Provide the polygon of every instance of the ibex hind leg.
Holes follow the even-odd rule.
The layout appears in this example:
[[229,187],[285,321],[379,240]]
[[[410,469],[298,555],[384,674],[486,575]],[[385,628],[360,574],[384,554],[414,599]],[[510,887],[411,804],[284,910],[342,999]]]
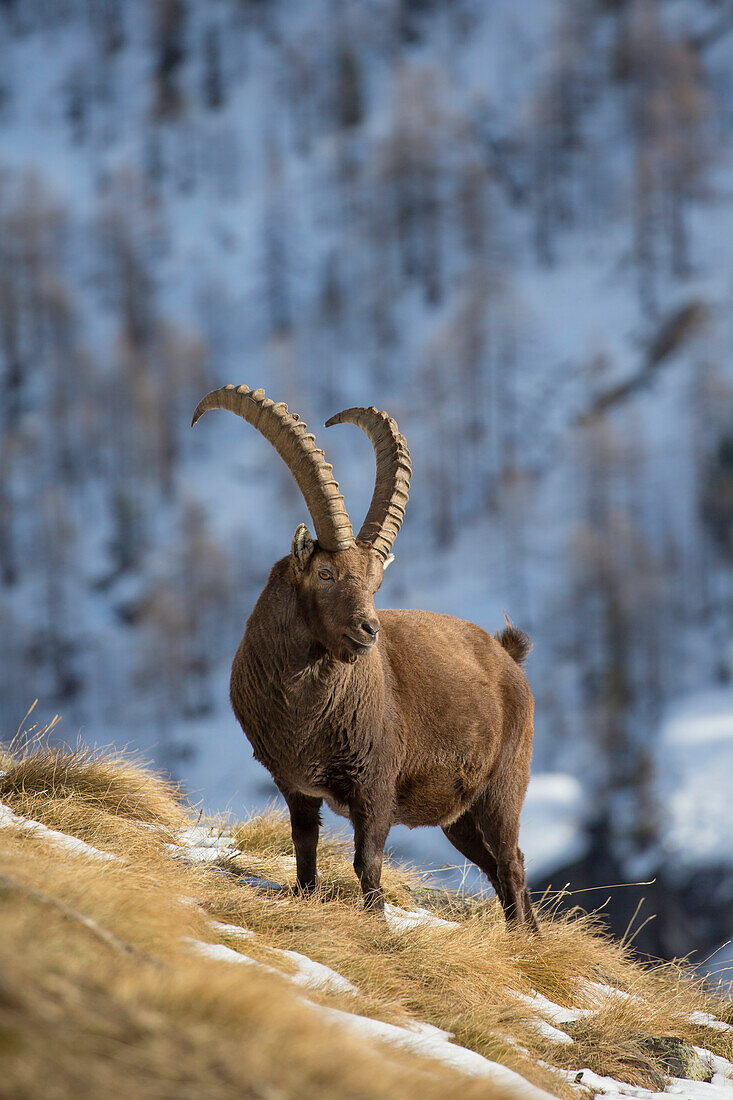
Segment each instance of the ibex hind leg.
[[487,847],[470,811],[467,811],[454,822],[443,828],[444,833],[458,852],[481,870],[487,877],[496,893],[500,897],[500,883],[497,863],[492,853]]
[[537,932],[538,927],[527,889],[523,854],[518,845],[518,822],[513,814],[503,815],[501,809],[501,803],[493,806],[489,796],[486,792],[470,811],[486,845],[492,853],[496,861],[498,882],[497,892],[508,922],[524,926],[530,931]]
[[473,810],[469,810],[455,822],[443,829],[444,833],[458,851],[486,874],[500,901],[508,919],[527,926],[535,932],[537,927],[524,878],[523,861],[521,853],[517,847],[517,854],[521,867],[521,885],[514,885],[515,875],[505,860],[502,869],[484,840],[483,833],[474,817]]

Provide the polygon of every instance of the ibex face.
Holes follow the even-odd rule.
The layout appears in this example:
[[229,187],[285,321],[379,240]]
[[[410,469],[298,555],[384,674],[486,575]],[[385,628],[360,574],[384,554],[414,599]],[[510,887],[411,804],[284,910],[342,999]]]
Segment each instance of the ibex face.
[[339,660],[350,663],[369,653],[376,644],[380,626],[374,605],[374,596],[382,582],[384,566],[380,555],[371,549],[354,544],[350,548],[333,552],[326,551],[317,546],[305,526],[301,525],[296,531],[292,546],[291,564],[301,610],[313,637],[326,651]]

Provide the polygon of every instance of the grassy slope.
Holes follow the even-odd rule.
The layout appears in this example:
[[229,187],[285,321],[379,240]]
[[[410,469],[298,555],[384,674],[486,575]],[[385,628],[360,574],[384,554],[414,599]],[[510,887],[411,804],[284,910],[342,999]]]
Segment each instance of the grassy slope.
[[[375,1048],[326,1025],[286,983],[264,972],[195,956],[185,938],[224,943],[286,973],[294,967],[271,948],[293,949],[332,967],[359,987],[359,995],[310,993],[311,1000],[396,1023],[414,1018],[454,1032],[457,1042],[504,1063],[558,1096],[578,1095],[541,1063],[572,1070],[584,1068],[654,1088],[663,1084],[665,1061],[648,1047],[648,1037],[672,1037],[732,1057],[729,1035],[689,1022],[694,1009],[730,1016],[730,1004],[714,1000],[682,969],[672,965],[642,967],[586,917],[559,920],[546,913],[539,940],[508,929],[493,901],[464,907],[448,897],[433,903],[459,927],[420,927],[401,935],[362,912],[348,854],[337,842],[321,842],[321,897],[268,900],[233,874],[176,859],[168,848],[178,827],[197,819],[170,785],[128,760],[38,747],[24,756],[7,755],[0,780],[0,800],[11,809],[122,857],[106,861],[77,856],[17,827],[0,830],[0,1053],[5,1096],[34,1096],[40,1080],[50,1081],[45,1096],[104,1095],[124,1077],[128,1096],[208,1096],[441,1097],[451,1093],[450,1074],[435,1063],[391,1048]],[[240,850],[229,868],[287,882],[294,878],[288,823],[274,813],[234,827],[229,845]],[[595,1007],[584,982],[601,981],[633,993],[636,999],[610,999],[596,1012],[573,1025],[572,1045],[541,1036],[533,1025],[534,1012],[513,996],[535,990],[562,1004]],[[390,902],[411,908],[418,881],[400,868],[386,866],[385,883]],[[212,930],[210,918],[252,929],[255,939],[231,939]],[[503,1095],[497,1085],[467,1078],[460,1091],[468,1097]]]

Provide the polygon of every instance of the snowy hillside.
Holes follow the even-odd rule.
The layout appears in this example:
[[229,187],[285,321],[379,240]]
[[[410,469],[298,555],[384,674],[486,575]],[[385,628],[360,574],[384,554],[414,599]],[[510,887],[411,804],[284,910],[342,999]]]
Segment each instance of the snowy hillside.
[[[361,0],[335,5],[325,0],[105,0],[11,0],[0,5],[0,417],[0,724],[11,737],[35,697],[44,716],[62,711],[64,736],[139,746],[178,776],[213,809],[263,806],[275,793],[232,719],[227,700],[228,661],[272,561],[286,553],[305,508],[284,468],[256,432],[222,413],[189,430],[191,409],[206,390],[230,381],[259,385],[303,414],[333,462],[355,523],[365,512],[374,476],[370,446],[352,427],[320,428],[326,417],[351,404],[378,404],[396,416],[411,448],[415,473],[407,518],[380,596],[381,606],[421,606],[468,617],[493,632],[505,608],[536,642],[528,671],[537,702],[536,777],[525,811],[523,846],[539,877],[584,855],[583,824],[592,819],[630,876],[666,850],[708,851],[707,777],[719,767],[714,748],[687,758],[691,807],[665,806],[665,714],[726,678],[733,608],[733,260],[732,19],[727,6],[710,0],[494,0]],[[423,830],[390,840],[411,859],[455,860],[443,838]]]
[[680,966],[643,964],[584,917],[566,920],[541,910],[539,936],[507,926],[497,901],[468,900],[422,887],[420,880],[387,862],[384,878],[388,901],[383,918],[365,912],[346,848],[325,835],[319,849],[320,887],[315,897],[295,893],[288,823],[283,816],[261,815],[240,823],[204,819],[165,781],[125,757],[49,750],[42,739],[28,754],[2,754],[0,780],[0,936],[3,985],[1,1070],[7,1095],[35,1096],[50,1083],[56,1097],[109,1096],[123,1079],[128,1095],[229,1098],[266,1095],[438,1100],[458,1094],[470,1100],[581,1100],[675,1096],[688,1100],[725,1100],[733,1095],[731,1006]]

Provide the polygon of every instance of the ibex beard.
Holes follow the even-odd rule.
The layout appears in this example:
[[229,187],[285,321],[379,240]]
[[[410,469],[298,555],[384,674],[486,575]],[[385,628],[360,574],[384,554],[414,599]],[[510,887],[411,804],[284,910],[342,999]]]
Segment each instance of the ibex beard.
[[374,445],[377,464],[375,489],[367,516],[356,538],[330,465],[299,417],[258,390],[229,386],[206,395],[197,408],[193,423],[209,408],[226,408],[253,424],[279,452],[298,483],[314,523],[315,539],[302,523],[296,530],[289,555],[276,562],[249,618],[232,666],[230,702],[258,760],[268,768],[289,807],[299,890],[308,893],[317,887],[317,849],[322,801],[352,821],[355,841],[354,865],[368,910],[384,910],[384,895],[380,884],[384,848],[391,825],[439,826],[458,851],[487,874],[508,919],[535,931],[537,927],[526,886],[523,857],[518,845],[519,820],[528,782],[533,732],[533,699],[521,666],[531,646],[526,635],[509,624],[493,637],[472,623],[423,610],[375,610],[374,601],[405,513],[411,469],[409,452],[393,418],[373,408],[349,408],[326,423],[357,423]]

